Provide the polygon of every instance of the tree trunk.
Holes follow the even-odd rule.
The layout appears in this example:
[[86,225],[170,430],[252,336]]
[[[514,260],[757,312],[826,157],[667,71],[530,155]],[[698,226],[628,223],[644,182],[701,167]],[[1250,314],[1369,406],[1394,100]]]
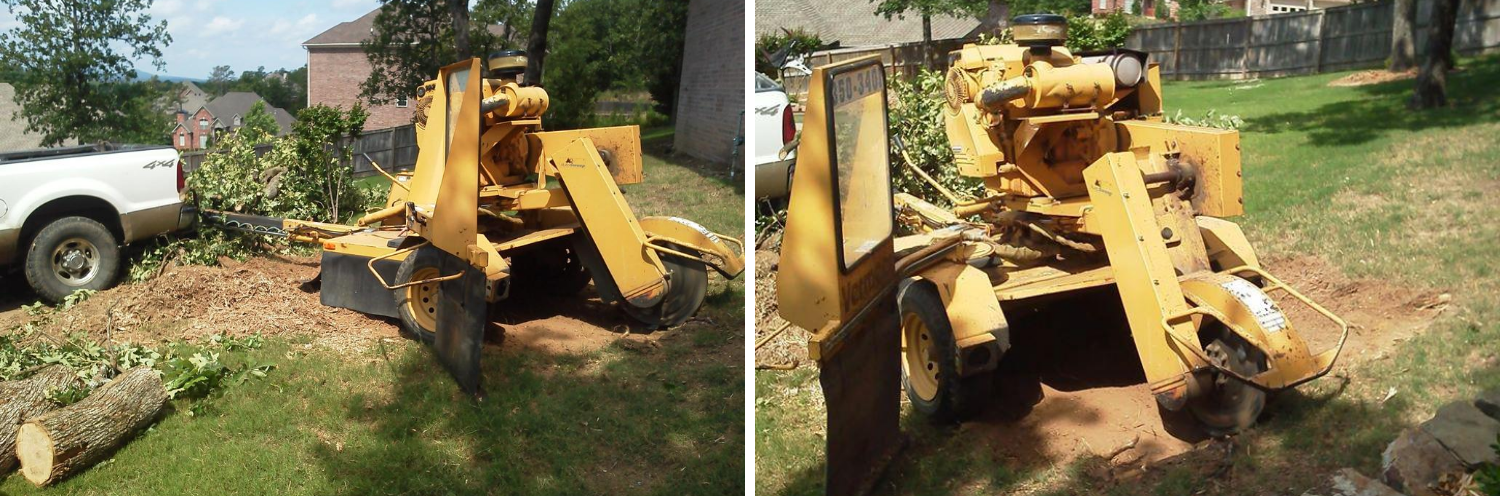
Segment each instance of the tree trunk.
[[469,17],[468,2],[464,0],[449,0],[448,3],[453,25],[457,59],[461,61],[473,58],[469,40]]
[[554,8],[554,0],[537,0],[531,31],[528,42],[527,51],[528,62],[524,76],[524,83],[533,86],[542,86],[543,63],[547,47],[547,33]]
[[930,70],[936,66],[934,50],[932,44],[932,39],[931,16],[928,14],[922,14],[923,55],[925,68]]
[[1416,65],[1415,37],[1414,22],[1416,14],[1416,0],[1395,0],[1393,11],[1393,23],[1392,46],[1389,71],[1394,72],[1402,72],[1410,69]]
[[21,424],[33,418],[56,408],[55,404],[48,400],[49,391],[77,385],[77,378],[73,371],[66,367],[58,365],[53,365],[38,372],[28,379],[0,383],[0,476],[10,472],[17,465],[16,450],[16,433]]
[[34,418],[22,425],[17,435],[17,448],[22,474],[26,479],[39,486],[49,485],[76,473],[104,459],[137,431],[146,427],[155,419],[168,400],[162,381],[155,370],[143,366],[128,370],[75,404]]
[[1437,0],[1435,4],[1426,49],[1426,53],[1416,79],[1414,94],[1409,106],[1415,109],[1426,109],[1446,106],[1446,75],[1453,65],[1451,54],[1453,37],[1457,15],[1458,0]]
[[984,23],[987,31],[992,35],[998,37],[1008,25],[1010,15],[1008,2],[1004,0],[988,0],[986,15]]

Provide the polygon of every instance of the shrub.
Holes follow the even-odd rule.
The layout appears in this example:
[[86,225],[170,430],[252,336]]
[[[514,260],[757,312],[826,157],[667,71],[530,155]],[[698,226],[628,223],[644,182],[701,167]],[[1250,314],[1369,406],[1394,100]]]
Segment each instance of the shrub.
[[[913,163],[945,187],[959,195],[981,196],[983,191],[981,183],[974,179],[960,176],[954,163],[943,120],[946,104],[943,95],[944,77],[942,72],[924,70],[914,79],[909,81],[899,78],[891,78],[890,130],[892,137],[899,137]],[[943,195],[907,167],[893,140],[890,157],[894,190],[911,194],[940,205],[949,203]]]
[[780,78],[780,70],[764,55],[774,53],[793,43],[797,44],[789,51],[788,59],[809,55],[825,43],[816,35],[800,28],[792,30],[758,35],[756,40],[755,53],[755,71],[776,78]]
[[1113,12],[1102,17],[1098,18],[1085,15],[1068,17],[1068,34],[1067,47],[1072,51],[1115,48],[1124,46],[1127,38],[1132,29],[1127,16],[1119,12]]

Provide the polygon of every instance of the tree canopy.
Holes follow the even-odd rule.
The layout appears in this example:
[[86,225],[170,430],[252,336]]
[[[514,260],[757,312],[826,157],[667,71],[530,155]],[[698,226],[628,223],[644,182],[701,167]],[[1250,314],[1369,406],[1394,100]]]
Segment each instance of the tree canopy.
[[280,129],[275,119],[269,112],[264,101],[256,101],[243,118],[243,125],[237,132],[244,133],[253,141],[260,142],[276,137]]
[[550,39],[551,48],[544,71],[544,79],[552,100],[551,122],[564,127],[586,125],[600,92],[632,93],[647,92],[655,103],[655,110],[665,115],[673,115],[680,77],[687,13],[687,2],[667,2],[652,0],[574,0],[561,8],[552,24]]
[[[412,94],[417,86],[434,77],[440,67],[456,62],[459,57],[454,18],[448,0],[382,0],[381,10],[375,18],[371,36],[362,46],[371,63],[371,72],[361,86],[362,98],[374,104],[382,104]],[[467,22],[468,46],[472,55],[481,57],[495,50],[513,47],[514,42],[491,33],[489,28],[495,20],[529,18],[526,10],[530,4],[523,0],[483,0],[471,10],[470,17],[476,22]]]
[[203,89],[214,96],[221,96],[229,92],[238,91],[256,93],[272,106],[286,110],[294,115],[306,106],[307,98],[307,66],[300,67],[294,70],[280,69],[268,72],[263,65],[254,70],[241,72],[237,76],[227,65],[214,67],[207,82],[202,85]]
[[17,22],[17,27],[0,34],[0,60],[7,81],[14,85],[20,110],[18,117],[25,120],[27,130],[41,135],[43,146],[55,146],[71,138],[82,142],[115,141],[154,143],[166,140],[168,118],[160,107],[164,96],[155,85],[139,82],[132,60],[149,59],[157,71],[165,67],[160,50],[172,41],[165,21],[156,21],[148,12],[151,0],[3,0]]

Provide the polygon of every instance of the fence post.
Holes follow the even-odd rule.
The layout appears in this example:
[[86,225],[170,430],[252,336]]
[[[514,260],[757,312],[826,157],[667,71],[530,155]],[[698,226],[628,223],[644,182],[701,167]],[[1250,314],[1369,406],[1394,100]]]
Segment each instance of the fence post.
[[1173,50],[1173,60],[1172,75],[1180,79],[1180,75],[1182,68],[1182,62],[1180,57],[1180,53],[1183,23],[1176,23],[1173,28],[1174,39]]
[[[1244,29],[1245,33],[1243,45],[1243,52],[1241,62],[1241,74],[1244,79],[1249,79],[1251,70],[1251,57],[1253,49],[1254,27],[1255,17],[1244,17]],[[1260,77],[1258,69],[1254,77]]]
[[1320,9],[1316,11],[1317,13],[1317,48],[1314,59],[1313,74],[1320,74],[1322,71],[1322,63],[1325,49],[1324,45],[1327,37],[1327,29],[1326,10]]

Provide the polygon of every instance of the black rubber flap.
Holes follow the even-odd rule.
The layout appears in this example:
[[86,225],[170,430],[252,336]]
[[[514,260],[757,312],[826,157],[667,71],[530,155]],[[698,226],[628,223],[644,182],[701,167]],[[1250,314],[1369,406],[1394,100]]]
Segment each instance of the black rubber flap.
[[447,252],[442,252],[443,260],[440,271],[444,275],[463,272],[461,277],[441,283],[437,311],[437,326],[434,344],[435,352],[440,362],[450,373],[464,392],[477,397],[483,397],[481,361],[482,343],[487,309],[485,299],[485,279],[483,272],[473,267],[463,260]]
[[820,380],[827,405],[826,494],[834,496],[867,495],[906,443],[899,427],[900,401],[900,330],[894,298],[881,298],[869,312],[852,324],[855,328],[848,329],[841,349],[821,363]]

